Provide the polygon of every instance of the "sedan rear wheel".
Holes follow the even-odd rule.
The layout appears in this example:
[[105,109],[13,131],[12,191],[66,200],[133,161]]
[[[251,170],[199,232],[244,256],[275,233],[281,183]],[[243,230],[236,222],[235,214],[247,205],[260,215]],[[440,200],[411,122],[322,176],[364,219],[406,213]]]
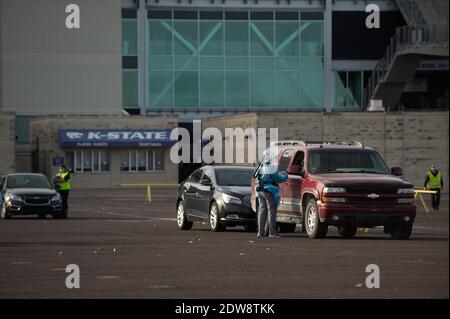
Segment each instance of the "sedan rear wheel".
[[193,224],[193,222],[187,220],[186,215],[184,209],[184,205],[183,201],[181,201],[178,203],[177,210],[177,224],[179,229],[184,230],[188,230],[192,228]]

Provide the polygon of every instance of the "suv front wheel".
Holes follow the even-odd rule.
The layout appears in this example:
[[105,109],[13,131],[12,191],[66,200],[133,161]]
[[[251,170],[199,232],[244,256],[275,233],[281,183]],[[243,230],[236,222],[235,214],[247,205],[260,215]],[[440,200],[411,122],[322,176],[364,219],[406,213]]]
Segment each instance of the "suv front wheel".
[[412,227],[413,227],[412,223],[400,223],[396,225],[393,225],[390,231],[391,238],[394,239],[404,240],[409,239],[410,236],[412,231]]
[[306,231],[307,234],[310,239],[321,239],[326,237],[328,229],[328,225],[324,223],[320,222],[319,213],[316,201],[314,198],[309,200],[308,204],[307,204],[305,217]]

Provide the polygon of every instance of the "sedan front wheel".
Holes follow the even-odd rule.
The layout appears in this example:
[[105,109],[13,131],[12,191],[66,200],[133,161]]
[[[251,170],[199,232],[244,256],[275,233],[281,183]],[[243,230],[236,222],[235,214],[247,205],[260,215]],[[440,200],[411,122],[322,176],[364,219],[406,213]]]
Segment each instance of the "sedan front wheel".
[[225,229],[224,225],[220,222],[220,218],[219,211],[218,207],[216,203],[212,203],[210,208],[210,212],[209,216],[210,226],[211,230],[216,232],[220,231],[224,231]]

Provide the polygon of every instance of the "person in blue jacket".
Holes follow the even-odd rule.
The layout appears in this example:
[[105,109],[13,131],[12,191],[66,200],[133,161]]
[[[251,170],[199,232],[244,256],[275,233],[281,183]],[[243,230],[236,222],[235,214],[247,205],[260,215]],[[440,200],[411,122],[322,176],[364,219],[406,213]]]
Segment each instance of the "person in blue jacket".
[[270,149],[263,152],[263,159],[260,165],[256,176],[258,183],[257,192],[259,201],[258,224],[258,237],[262,237],[265,236],[265,226],[268,221],[269,237],[279,237],[277,233],[276,220],[277,209],[281,199],[280,192],[278,184],[287,180],[288,176],[285,172],[281,173],[278,172],[278,168],[275,162],[277,154],[274,150]]

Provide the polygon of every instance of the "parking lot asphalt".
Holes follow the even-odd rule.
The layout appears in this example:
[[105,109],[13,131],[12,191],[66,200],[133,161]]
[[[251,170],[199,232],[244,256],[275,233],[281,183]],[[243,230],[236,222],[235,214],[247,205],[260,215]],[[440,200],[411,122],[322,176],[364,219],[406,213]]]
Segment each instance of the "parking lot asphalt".
[[[70,198],[70,215],[68,220],[39,219],[32,217],[0,221],[0,298],[257,298],[449,298],[449,217],[448,200],[444,200],[440,212],[427,214],[420,207],[410,240],[392,240],[379,228],[359,232],[354,239],[340,239],[334,229],[325,240],[310,240],[297,228],[296,232],[272,239],[267,238],[257,239],[255,234],[238,227],[219,233],[210,232],[206,224],[196,223],[191,231],[177,230],[175,218],[175,190],[154,190],[152,203],[145,203],[145,190],[115,189],[110,190],[74,190]],[[369,289],[365,286],[366,268],[370,264],[377,264],[380,270],[380,288]],[[65,283],[67,275],[65,269],[71,263],[80,267],[80,289],[68,289]]]

